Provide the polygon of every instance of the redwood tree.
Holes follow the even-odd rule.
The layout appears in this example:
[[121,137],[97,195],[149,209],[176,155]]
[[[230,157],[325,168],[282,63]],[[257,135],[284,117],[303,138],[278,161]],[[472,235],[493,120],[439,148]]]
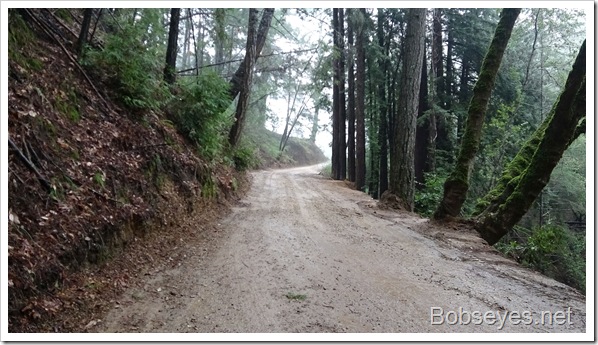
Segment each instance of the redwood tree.
[[347,115],[348,128],[347,145],[348,152],[347,169],[347,176],[349,181],[355,182],[355,172],[356,168],[355,157],[356,159],[355,152],[356,146],[355,139],[355,67],[354,60],[355,62],[354,53],[354,22],[352,19],[353,14],[350,9],[347,9],[347,24],[348,52],[347,56],[348,76],[348,91],[347,98],[348,96]]
[[344,42],[345,38],[344,31],[344,9],[340,8],[338,12],[338,40],[340,57],[339,60],[339,100],[338,104],[339,110],[339,163],[339,179],[343,181],[346,177],[347,164],[346,141],[346,111],[345,78],[345,53]]
[[164,79],[167,83],[172,84],[176,81],[176,76],[175,70],[176,66],[177,50],[178,46],[177,43],[179,28],[180,8],[172,8],[170,15],[170,21],[168,42],[166,56],[166,64],[164,70]]
[[338,8],[333,8],[332,26],[333,32],[333,45],[334,49],[333,58],[333,86],[332,119],[332,142],[331,173],[333,179],[339,179],[340,175],[339,168],[340,154],[339,121],[340,123],[339,110],[339,83],[340,78],[339,71],[339,61],[340,61],[338,52],[339,48],[338,37]]
[[[365,28],[362,20],[360,25],[357,26],[356,45],[357,60],[356,63],[356,108],[355,112],[356,122],[356,173],[355,186],[357,190],[361,190],[365,186],[366,180],[366,166],[365,143],[365,80],[366,76],[365,71]],[[360,9],[360,13],[365,18],[365,9]]]
[[414,153],[416,125],[424,48],[426,9],[409,9],[407,16],[407,24],[405,36],[403,67],[402,65],[396,116],[396,121],[393,121],[393,134],[390,155],[390,178],[389,191],[400,199],[407,210],[411,211],[414,207],[414,190],[415,186],[414,173]]
[[378,95],[379,129],[378,135],[379,157],[378,196],[381,196],[388,188],[388,132],[387,128],[388,124],[387,113],[389,109],[386,94],[386,90],[388,71],[388,56],[385,45],[384,25],[385,21],[384,9],[378,8],[378,15],[377,32],[378,44],[380,53],[379,66],[382,70],[381,73],[382,77],[378,85]]

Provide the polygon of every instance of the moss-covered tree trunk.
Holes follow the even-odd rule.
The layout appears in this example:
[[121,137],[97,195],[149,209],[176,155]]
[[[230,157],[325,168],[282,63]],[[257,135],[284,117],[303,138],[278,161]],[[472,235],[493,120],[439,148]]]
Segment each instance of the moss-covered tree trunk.
[[416,125],[424,47],[426,9],[409,9],[407,16],[407,22],[404,52],[404,57],[399,88],[396,118],[394,123],[392,142],[390,153],[390,178],[389,191],[400,199],[407,210],[412,211],[414,207],[414,191],[415,187],[414,170],[414,160]]
[[475,157],[478,151],[486,111],[503,55],[509,41],[513,27],[521,9],[503,9],[491,43],[482,65],[479,78],[474,87],[473,94],[468,110],[468,116],[457,161],[454,169],[444,184],[444,196],[433,216],[435,219],[443,219],[449,216],[454,217],[458,216],[465,201],[469,185],[469,181]]
[[483,197],[475,206],[474,216],[482,218],[485,214],[495,212],[500,205],[509,197],[515,188],[522,174],[529,165],[547,127],[551,119],[549,115],[541,125],[525,143],[514,158],[504,169],[501,177],[494,188]]
[[[510,230],[525,214],[539,194],[548,182],[552,171],[556,166],[561,158],[563,153],[570,144],[577,131],[580,121],[585,115],[585,97],[586,89],[585,85],[586,63],[585,41],[584,41],[568,78],[564,89],[548,116],[550,120],[546,127],[529,164],[520,176],[514,178],[517,182],[513,191],[503,203],[488,206],[496,212],[487,212],[478,220],[476,228],[482,237],[490,244],[494,244]],[[511,179],[510,183],[516,182]]]

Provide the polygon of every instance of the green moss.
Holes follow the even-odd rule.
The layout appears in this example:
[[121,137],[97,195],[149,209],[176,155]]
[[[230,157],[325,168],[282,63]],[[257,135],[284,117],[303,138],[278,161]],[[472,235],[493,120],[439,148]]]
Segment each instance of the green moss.
[[75,123],[80,121],[79,102],[77,94],[75,90],[72,86],[66,86],[64,83],[61,89],[62,91],[59,96],[55,98],[54,102],[54,106],[56,110],[69,119]]
[[517,154],[509,164],[505,168],[501,177],[494,188],[476,204],[473,216],[480,216],[486,209],[490,212],[494,212],[500,204],[504,202],[509,195],[511,191],[515,189],[521,177],[529,165],[538,146],[553,115],[551,114],[534,133],[530,139],[525,143]]
[[35,35],[20,15],[14,10],[10,10],[9,13],[8,40],[8,49],[9,61],[15,63],[29,71],[38,72],[42,70],[44,66],[43,62],[28,52],[28,48],[31,48],[35,42]]

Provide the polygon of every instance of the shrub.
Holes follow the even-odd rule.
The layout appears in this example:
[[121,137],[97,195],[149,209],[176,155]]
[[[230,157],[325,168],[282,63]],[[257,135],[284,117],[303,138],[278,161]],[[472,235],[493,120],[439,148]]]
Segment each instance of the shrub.
[[200,154],[209,159],[222,158],[226,146],[228,131],[232,123],[232,118],[225,112],[231,102],[227,95],[228,83],[215,74],[207,72],[198,77],[197,82],[190,85],[180,84],[179,94],[168,105],[172,120],[180,132],[198,147]]
[[255,153],[257,149],[249,146],[242,146],[237,148],[233,151],[233,158],[236,170],[241,171],[256,167],[258,163],[255,156]]
[[545,225],[531,230],[518,227],[516,233],[505,237],[495,245],[497,249],[528,267],[535,269],[559,281],[585,292],[585,234],[573,233],[569,229],[555,225]]
[[439,170],[438,172],[432,173],[425,173],[425,182],[422,188],[416,189],[415,196],[415,212],[425,217],[428,217],[433,214],[441,199],[443,194],[443,186],[447,176],[446,174]]
[[[124,21],[116,33],[106,35],[105,42],[103,50],[86,50],[82,64],[89,67],[102,70],[105,82],[115,89],[117,98],[127,107],[134,110],[157,109],[168,94],[167,89],[162,80],[162,76],[164,65],[163,58],[157,58],[165,55],[165,49],[163,44],[154,44],[146,39],[148,31],[161,26],[159,19],[155,14],[156,9],[146,9],[141,13],[138,21],[133,25]],[[160,33],[153,33],[156,38],[160,37]]]
[[322,175],[328,178],[332,178],[332,165],[330,164],[328,164],[324,166],[320,172],[320,175]]

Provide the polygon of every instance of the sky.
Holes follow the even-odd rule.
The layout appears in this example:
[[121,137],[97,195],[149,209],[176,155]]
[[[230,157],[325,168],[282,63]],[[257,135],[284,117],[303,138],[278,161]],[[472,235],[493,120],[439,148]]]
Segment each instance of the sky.
[[[310,46],[316,46],[319,39],[328,35],[328,27],[321,24],[321,22],[309,17],[301,20],[294,12],[290,11],[285,17],[286,23],[298,31],[300,36],[305,38],[311,43]],[[331,147],[332,136],[329,131],[331,127],[331,114],[324,110],[319,111],[319,126],[327,125],[328,131],[320,130],[316,136],[316,144],[330,160],[331,156]],[[278,126],[273,130],[281,135],[284,129],[287,108],[287,102],[284,98],[276,99],[270,96],[267,103],[272,113],[278,115]],[[284,51],[290,51],[309,48],[304,45],[300,45],[290,40],[277,40],[276,45]],[[309,137],[310,132],[305,129],[303,137]],[[298,132],[294,130],[291,136],[299,136]],[[267,129],[272,129],[271,125],[267,124]]]

